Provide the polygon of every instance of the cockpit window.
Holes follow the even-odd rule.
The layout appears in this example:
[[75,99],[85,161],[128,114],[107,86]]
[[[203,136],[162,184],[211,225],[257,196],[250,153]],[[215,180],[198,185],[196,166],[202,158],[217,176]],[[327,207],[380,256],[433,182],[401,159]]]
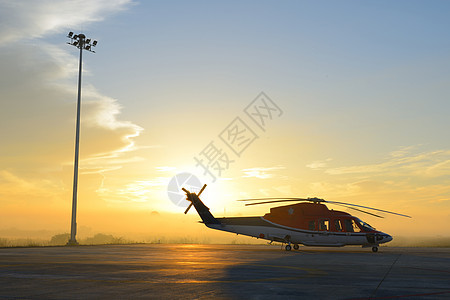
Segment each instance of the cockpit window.
[[372,226],[365,222],[357,218],[356,217],[356,222],[360,225],[364,232],[365,231],[373,231],[376,229],[372,227]]

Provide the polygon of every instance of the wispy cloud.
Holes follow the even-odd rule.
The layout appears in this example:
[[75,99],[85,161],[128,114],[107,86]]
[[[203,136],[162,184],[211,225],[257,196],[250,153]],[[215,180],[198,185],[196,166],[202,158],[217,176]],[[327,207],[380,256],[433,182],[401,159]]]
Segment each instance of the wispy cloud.
[[0,31],[0,44],[14,42],[19,40],[42,37],[48,34],[61,30],[61,28],[78,27],[83,24],[100,21],[110,14],[123,10],[130,5],[131,0],[101,0],[91,1],[87,0],[69,1],[58,1],[46,0],[42,1],[24,0],[19,0],[15,1],[0,1],[0,18],[1,22]]
[[159,177],[150,179],[146,180],[140,180],[129,183],[123,186],[114,188],[105,186],[104,181],[97,191],[100,197],[109,202],[120,203],[127,203],[131,202],[148,203],[153,199],[152,196],[161,191],[166,191],[162,187],[166,186],[170,178],[164,177]]
[[407,174],[417,176],[439,177],[438,176],[450,175],[450,150],[439,150],[417,153],[413,153],[408,150],[409,148],[402,149],[404,150],[392,152],[384,161],[377,163],[363,165],[349,166],[325,169],[325,173],[332,175],[355,174],[387,174],[394,175]]
[[177,169],[176,167],[166,166],[159,166],[161,167],[156,167],[156,170],[160,172],[172,172],[176,170]]
[[450,150],[419,151],[421,146],[410,146],[388,153],[382,161],[370,164],[356,165],[342,167],[318,169],[329,176],[324,176],[323,180],[310,183],[309,190],[318,195],[329,196],[336,198],[361,197],[367,200],[373,199],[379,201],[384,201],[389,205],[393,203],[402,204],[404,208],[413,203],[447,203],[450,198]]
[[274,167],[259,167],[244,169],[241,171],[245,174],[241,177],[252,177],[261,179],[265,179],[272,178],[275,176],[274,171],[285,169],[285,167],[281,166],[276,166]]
[[306,167],[313,169],[321,169],[325,168],[332,159],[330,158],[323,160],[314,161],[306,165]]
[[[72,164],[76,91],[72,83],[77,71],[78,58],[68,49],[48,44],[43,38],[53,33],[65,32],[69,27],[73,28],[102,20],[109,15],[127,8],[132,2],[128,0],[72,1],[22,1],[0,1],[0,70],[0,89],[2,93],[2,100],[0,104],[0,133],[4,147],[0,148],[0,159],[3,182],[2,191],[12,193],[19,190],[40,193],[36,183],[51,190],[63,189],[61,178],[55,178],[55,172],[61,175],[61,169]],[[144,128],[120,117],[122,108],[118,100],[98,92],[93,86],[83,85],[81,149],[80,174],[100,174],[119,169],[128,164],[144,160],[133,152],[143,147],[135,143]],[[39,173],[45,169],[59,170],[52,173]]]
[[0,197],[2,200],[2,204],[11,203],[17,204],[29,198],[50,201],[64,192],[64,187],[52,180],[41,178],[29,178],[21,177],[18,175],[9,171],[4,170],[0,170]]

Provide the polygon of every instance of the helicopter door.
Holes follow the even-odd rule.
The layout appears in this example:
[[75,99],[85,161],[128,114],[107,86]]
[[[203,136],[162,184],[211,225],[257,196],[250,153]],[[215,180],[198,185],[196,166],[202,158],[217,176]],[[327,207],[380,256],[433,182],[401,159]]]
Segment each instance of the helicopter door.
[[336,243],[343,245],[345,245],[347,241],[344,224],[343,220],[339,219],[335,219],[334,222],[334,228],[331,230],[335,232],[335,237]]
[[331,246],[337,244],[336,234],[335,236],[331,231],[332,231],[331,227],[331,223],[329,219],[319,219],[318,222],[318,227],[319,233],[316,238],[316,244],[318,245],[322,245],[326,246],[329,245]]
[[353,219],[344,219],[344,231],[346,232],[346,236],[345,240],[347,245],[359,245],[363,244],[367,242],[365,235],[361,235],[361,230]]

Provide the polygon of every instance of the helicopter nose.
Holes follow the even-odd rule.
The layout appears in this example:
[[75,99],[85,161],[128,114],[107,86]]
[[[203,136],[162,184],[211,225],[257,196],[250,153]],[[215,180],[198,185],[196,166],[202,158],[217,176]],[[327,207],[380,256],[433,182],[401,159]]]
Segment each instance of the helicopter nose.
[[393,237],[388,234],[384,233],[382,233],[381,236],[382,238],[381,243],[385,243],[389,242],[393,240]]

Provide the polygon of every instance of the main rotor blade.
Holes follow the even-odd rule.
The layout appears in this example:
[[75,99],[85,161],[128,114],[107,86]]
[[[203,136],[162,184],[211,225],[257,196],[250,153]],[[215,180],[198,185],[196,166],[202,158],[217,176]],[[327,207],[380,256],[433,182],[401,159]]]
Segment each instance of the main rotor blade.
[[[263,204],[275,203],[284,202],[293,202],[306,201],[310,201],[307,199],[294,198],[292,199],[286,199],[280,200],[266,201],[262,202],[250,203],[245,204],[245,206],[249,206]],[[276,199],[280,199],[278,198],[273,198]]]
[[364,213],[377,217],[381,218],[385,218],[383,217],[370,212],[364,211],[360,209],[345,205],[341,204],[333,203],[336,205],[342,206],[347,208],[351,209]]
[[373,208],[364,206],[347,203],[331,201],[325,201],[326,203],[335,204],[339,204],[348,206],[352,206],[359,207],[372,210],[378,211],[386,213],[388,213],[405,217],[411,218],[411,216],[406,215],[389,211]]
[[358,207],[377,211],[392,214],[409,218],[411,218],[411,216],[394,212],[379,209],[365,206],[348,203],[332,201],[328,201],[323,199],[317,198],[290,198],[272,197],[264,198],[240,199],[236,201],[252,201],[267,200],[271,201],[265,201],[253,203],[248,203],[244,206],[250,206],[255,205],[275,203],[285,202],[306,201],[318,203],[322,202],[327,203],[339,205],[343,205],[355,210],[382,218],[381,216],[361,210],[356,209],[348,206]]
[[267,200],[293,200],[291,201],[297,200],[301,201],[304,200],[308,200],[304,198],[290,198],[274,197],[271,197],[267,198],[260,198],[244,199],[240,199],[235,201],[250,201]]

